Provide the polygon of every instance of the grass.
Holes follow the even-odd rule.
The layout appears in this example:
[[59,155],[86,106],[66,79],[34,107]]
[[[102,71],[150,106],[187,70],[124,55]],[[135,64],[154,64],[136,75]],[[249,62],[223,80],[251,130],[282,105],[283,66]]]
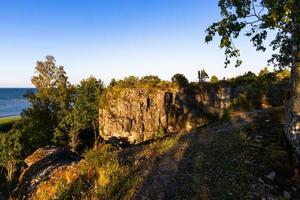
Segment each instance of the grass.
[[20,116],[11,116],[13,117],[8,117],[0,118],[0,124],[2,124],[14,122],[20,119]]
[[20,116],[13,116],[15,117],[10,117],[0,118],[0,132],[6,132],[10,130],[13,126],[13,124],[19,120],[20,118]]
[[119,80],[114,86],[110,86],[106,89],[105,94],[101,96],[100,103],[100,108],[105,108],[113,102],[117,100],[123,96],[128,96],[123,94],[125,94],[129,92],[127,91],[138,90],[136,91],[141,90],[146,93],[144,94],[149,96],[153,95],[155,96],[158,92],[171,90],[172,91],[176,91],[178,86],[174,83],[168,81],[164,81],[162,80],[158,82],[144,82],[141,80],[137,79],[133,81],[129,81],[125,79],[123,80]]
[[38,191],[34,196],[34,199],[86,199],[132,199],[144,182],[157,158],[163,155],[176,145],[177,137],[170,137],[168,138],[158,140],[148,145],[134,147],[121,150],[110,145],[106,144],[102,144],[95,150],[91,150],[85,153],[82,161],[72,167],[61,170],[52,175],[51,181],[44,182]]

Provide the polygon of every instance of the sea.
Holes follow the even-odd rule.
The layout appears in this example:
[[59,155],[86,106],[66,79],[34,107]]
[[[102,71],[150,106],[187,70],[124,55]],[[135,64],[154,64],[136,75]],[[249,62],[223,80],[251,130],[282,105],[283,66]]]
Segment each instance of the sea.
[[36,90],[32,88],[0,88],[0,118],[12,116],[19,116],[22,111],[22,110],[27,108],[31,104],[25,99],[24,95],[27,93],[26,92],[30,91],[34,92]]

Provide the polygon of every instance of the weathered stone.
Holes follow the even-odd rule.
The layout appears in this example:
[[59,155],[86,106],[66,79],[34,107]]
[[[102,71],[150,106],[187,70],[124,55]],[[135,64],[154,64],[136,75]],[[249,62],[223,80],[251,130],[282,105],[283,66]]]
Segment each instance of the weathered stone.
[[25,161],[28,166],[25,170],[21,175],[19,179],[19,184],[17,190],[16,190],[19,197],[22,197],[22,199],[30,199],[31,194],[35,192],[39,185],[39,184],[43,182],[51,177],[53,172],[59,168],[71,165],[73,163],[78,161],[82,158],[69,150],[62,148],[58,148],[50,147],[48,148],[41,148],[37,150],[31,155],[26,158]]
[[114,142],[119,141],[119,143],[127,142],[133,144],[139,143],[159,137],[171,132],[176,132],[186,130],[190,130],[197,126],[204,125],[207,121],[207,115],[220,116],[223,110],[229,107],[231,103],[231,88],[222,88],[218,90],[213,88],[196,90],[187,92],[183,89],[172,88],[166,89],[140,88],[124,88],[118,95],[111,93],[107,93],[108,104],[104,107],[100,109],[99,114],[100,134],[105,140]]

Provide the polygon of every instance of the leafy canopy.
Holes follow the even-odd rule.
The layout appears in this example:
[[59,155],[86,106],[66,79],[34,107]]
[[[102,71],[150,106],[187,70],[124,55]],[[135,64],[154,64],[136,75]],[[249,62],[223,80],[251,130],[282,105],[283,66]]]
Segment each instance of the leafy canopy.
[[214,74],[211,78],[210,82],[213,83],[217,83],[219,81],[217,77],[216,77]]
[[234,46],[234,39],[239,37],[241,33],[250,38],[251,41],[258,51],[265,51],[266,49],[265,41],[271,31],[275,31],[276,34],[269,44],[275,52],[269,62],[279,67],[290,67],[292,63],[292,50],[293,44],[299,44],[300,38],[300,1],[298,0],[219,0],[219,6],[221,11],[222,19],[218,22],[212,24],[207,30],[206,42],[211,42],[216,35],[221,36],[220,47],[225,49],[226,60],[225,61],[225,68],[230,64],[232,58],[236,58],[236,67],[241,65],[242,63],[239,57],[240,53],[239,49]]
[[76,86],[73,108],[63,119],[55,130],[53,142],[56,144],[61,145],[68,145],[68,142],[74,151],[84,142],[80,141],[79,135],[85,136],[85,138],[90,138],[89,135],[94,135],[93,139],[95,143],[98,138],[98,130],[99,124],[98,120],[99,110],[98,112],[99,106],[100,97],[104,89],[104,84],[99,78],[99,80],[92,76],[82,80],[78,86]]
[[177,83],[180,87],[184,87],[188,85],[189,83],[188,79],[182,74],[175,74],[171,79],[173,83]]
[[22,135],[20,131],[15,129],[13,129],[6,133],[0,133],[0,166],[5,168],[7,172],[6,173],[6,177],[8,182],[11,182],[14,174],[16,172],[18,163],[21,162],[23,154],[23,148],[21,140],[21,135]]
[[36,93],[28,93],[26,96],[27,100],[31,103],[31,106],[22,112],[21,116],[22,130],[27,136],[28,144],[32,146],[32,149],[51,144],[51,140],[53,137],[53,133],[55,129],[60,122],[67,114],[71,109],[73,94],[73,90],[72,85],[68,82],[68,78],[63,66],[57,66],[53,56],[46,56],[45,61],[37,61],[35,69],[36,69],[35,74],[32,78],[32,82],[36,89]]

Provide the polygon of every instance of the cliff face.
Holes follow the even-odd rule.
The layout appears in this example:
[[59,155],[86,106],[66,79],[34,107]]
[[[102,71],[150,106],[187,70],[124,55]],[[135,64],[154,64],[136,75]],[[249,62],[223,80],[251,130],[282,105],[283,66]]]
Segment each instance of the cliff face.
[[150,96],[147,91],[143,89],[127,89],[122,92],[119,95],[116,99],[111,96],[108,96],[109,102],[105,109],[100,109],[100,128],[101,136],[106,140],[122,140],[132,143],[139,143],[152,138],[155,134],[159,134],[159,131],[164,132],[168,130],[168,114],[170,111],[173,104],[173,93],[165,91],[158,91],[152,92]]
[[213,116],[217,116],[221,114],[223,110],[230,105],[231,91],[225,88],[219,89],[199,90],[195,90],[187,92],[183,89],[170,88],[166,89],[140,88],[126,88],[117,94],[107,93],[107,106],[100,108],[100,115],[99,119],[100,129],[100,134],[104,139],[112,142],[137,144],[149,140],[164,136],[165,134],[192,129],[194,127],[204,125],[207,121],[208,115]]

